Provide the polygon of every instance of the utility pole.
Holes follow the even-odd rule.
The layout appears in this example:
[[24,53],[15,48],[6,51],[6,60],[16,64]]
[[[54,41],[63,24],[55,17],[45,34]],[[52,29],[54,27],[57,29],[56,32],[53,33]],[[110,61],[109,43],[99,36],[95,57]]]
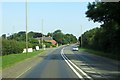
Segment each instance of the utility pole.
[[53,40],[53,32],[51,32],[51,36]]
[[81,26],[81,49],[82,47],[82,24]]
[[42,49],[43,47],[43,18],[41,22],[42,26]]
[[28,52],[28,0],[26,0],[26,55]]
[[16,27],[13,26],[12,38],[13,40],[14,38],[14,28]]

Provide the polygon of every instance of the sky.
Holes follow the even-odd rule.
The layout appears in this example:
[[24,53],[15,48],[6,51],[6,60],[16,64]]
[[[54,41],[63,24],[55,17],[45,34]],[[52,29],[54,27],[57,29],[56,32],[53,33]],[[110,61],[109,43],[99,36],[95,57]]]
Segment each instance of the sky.
[[[43,20],[43,33],[46,34],[49,32],[54,32],[54,31],[59,29],[63,31],[62,32],[66,34],[67,33],[75,35],[78,38],[81,34],[81,30],[83,34],[86,30],[89,30],[93,28],[101,26],[100,25],[100,23],[94,23],[93,21],[89,21],[87,17],[86,16],[85,11],[86,13],[87,9],[88,2],[28,2],[28,31],[41,32],[42,32],[42,18]],[[2,30],[0,34],[12,34],[21,31],[25,31],[26,29],[26,9],[25,2],[3,2],[1,7],[2,15],[2,24]],[[82,26],[82,31],[81,29]]]

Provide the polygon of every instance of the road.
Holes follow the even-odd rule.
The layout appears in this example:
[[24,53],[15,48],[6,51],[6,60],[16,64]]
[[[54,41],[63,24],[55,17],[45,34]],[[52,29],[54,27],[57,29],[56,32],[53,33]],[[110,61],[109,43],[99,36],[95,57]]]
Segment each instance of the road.
[[[116,61],[115,61],[105,58],[91,54],[87,53],[88,52],[76,51],[72,51],[72,47],[77,45],[69,45],[71,46],[66,46],[60,47],[51,52],[48,52],[48,53],[44,58],[42,61],[38,62],[36,66],[32,67],[31,67],[22,73],[16,78],[19,78],[21,80],[26,79],[30,80],[37,79],[39,80],[44,78],[48,79],[49,78],[57,80],[71,80],[105,80],[119,80],[120,78],[120,68],[119,70],[120,64]],[[38,57],[42,57],[44,56],[40,56]]]
[[44,60],[43,60],[34,67],[32,68],[23,75],[18,78],[77,78],[77,77],[74,73],[69,67],[64,60],[61,55],[61,49],[64,47],[60,47],[62,48],[59,48],[48,54],[48,55],[44,57]]

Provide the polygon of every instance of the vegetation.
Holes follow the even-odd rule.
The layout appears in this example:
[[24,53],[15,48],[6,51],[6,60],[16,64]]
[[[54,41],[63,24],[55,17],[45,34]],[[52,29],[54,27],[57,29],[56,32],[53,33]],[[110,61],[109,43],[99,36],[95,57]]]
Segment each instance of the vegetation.
[[[89,20],[93,20],[95,22],[101,22],[102,24],[100,28],[95,28],[85,32],[86,33],[82,34],[82,47],[84,47],[105,52],[104,54],[106,55],[115,56],[113,55],[120,56],[120,48],[119,50],[120,46],[120,34],[119,36],[120,32],[120,10],[119,12],[120,6],[120,1],[119,3],[115,3],[101,2],[92,2],[94,3],[89,3],[88,6],[88,10],[86,12],[87,17],[89,17]],[[81,39],[81,37],[79,37],[79,42]]]
[[[14,54],[21,53],[22,53],[24,48],[25,48],[25,45],[26,43],[22,41],[10,40],[3,39],[2,42],[2,55]],[[34,46],[30,43],[27,45],[30,47]]]
[[[51,34],[53,35],[53,39],[57,41],[58,44],[63,44],[61,45],[66,44],[70,43],[68,44],[72,43],[76,43],[77,41],[77,39],[74,35],[70,34],[63,34],[61,30],[57,30],[52,33]],[[49,34],[50,36],[50,33]]]
[[[25,43],[26,39],[26,35],[25,31],[19,31],[21,32],[15,33],[7,37],[6,38],[6,34],[3,34],[2,37],[2,55],[5,56],[3,55],[15,54],[22,53],[24,48],[26,48],[26,41]],[[38,38],[43,36],[41,35],[49,37],[47,36],[49,36],[53,37],[54,41],[55,39],[57,43],[61,45],[62,44],[75,43],[77,41],[76,37],[71,34],[63,34],[61,30],[57,30],[53,33],[49,33],[46,35],[40,34],[42,33],[32,32],[32,31],[28,33],[28,47],[31,48],[35,49],[35,46],[40,46],[38,47],[42,48],[42,43],[40,42],[36,39],[34,38]],[[53,44],[49,42],[43,41],[43,42],[46,46],[47,48],[53,46],[51,47],[55,47],[55,45],[53,45]]]
[[[5,68],[15,64],[16,63],[17,63],[24,60],[32,57],[41,53],[42,52],[44,51],[42,50],[38,51],[37,51],[29,53],[25,54],[27,53],[20,54],[16,54],[6,55],[2,57],[2,68]],[[1,58],[1,57],[0,56],[0,58]]]
[[[12,39],[19,41],[25,41],[26,37],[26,35],[25,31],[21,31],[17,33],[15,33],[7,37],[7,39],[11,40]],[[42,37],[42,33],[34,32],[33,33],[32,31],[28,33],[28,37],[29,39],[27,40],[31,41],[30,40],[38,37]],[[5,34],[1,35],[4,37],[5,37]]]
[[90,49],[84,48],[80,48],[81,51],[89,52],[90,53],[101,56],[106,57],[111,59],[120,60],[120,56],[107,53],[100,51]]
[[43,43],[47,46],[45,47],[50,48],[50,46],[53,46],[51,42],[49,42],[43,41]]

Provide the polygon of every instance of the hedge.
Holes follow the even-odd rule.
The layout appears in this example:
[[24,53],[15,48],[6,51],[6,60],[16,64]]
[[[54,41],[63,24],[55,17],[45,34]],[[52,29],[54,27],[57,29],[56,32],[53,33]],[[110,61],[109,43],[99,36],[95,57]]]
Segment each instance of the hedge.
[[[22,53],[24,48],[25,48],[26,44],[26,43],[22,41],[10,40],[3,39],[2,42],[2,55],[14,54],[21,53]],[[32,47],[32,44],[29,43],[29,45],[28,43],[29,47]]]

